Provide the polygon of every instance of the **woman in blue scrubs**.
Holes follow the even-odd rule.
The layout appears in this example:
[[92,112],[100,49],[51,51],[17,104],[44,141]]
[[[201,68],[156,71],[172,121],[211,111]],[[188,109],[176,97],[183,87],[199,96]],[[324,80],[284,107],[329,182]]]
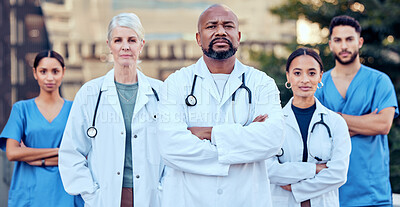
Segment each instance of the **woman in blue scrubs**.
[[61,55],[53,51],[45,51],[38,53],[34,61],[33,70],[34,77],[37,81],[40,88],[39,96],[32,99],[20,101],[14,104],[8,121],[0,136],[0,148],[6,151],[7,158],[11,161],[16,161],[9,193],[8,206],[13,207],[29,206],[32,207],[38,206],[43,207],[47,206],[51,207],[70,206],[82,206],[79,197],[75,197],[66,193],[62,184],[58,168],[58,150],[70,110],[72,102],[62,98],[59,93],[59,88],[62,82],[65,70],[64,61]]

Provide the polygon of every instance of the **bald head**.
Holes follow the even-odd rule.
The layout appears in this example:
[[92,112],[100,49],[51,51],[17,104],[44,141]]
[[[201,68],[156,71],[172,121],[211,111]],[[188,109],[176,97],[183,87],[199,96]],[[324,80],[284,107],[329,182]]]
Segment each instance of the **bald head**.
[[[201,24],[205,21],[209,19],[215,18],[216,16],[220,15],[221,12],[224,12],[225,14],[233,17],[236,25],[238,26],[238,19],[236,15],[228,6],[221,4],[215,4],[208,7],[208,8],[203,11],[199,17],[198,22],[198,31],[202,30],[201,29]],[[218,11],[220,12],[215,12]]]

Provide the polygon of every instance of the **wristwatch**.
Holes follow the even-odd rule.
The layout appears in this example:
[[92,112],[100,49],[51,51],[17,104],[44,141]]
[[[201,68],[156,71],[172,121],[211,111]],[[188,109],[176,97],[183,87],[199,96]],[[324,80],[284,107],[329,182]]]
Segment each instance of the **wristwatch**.
[[43,167],[47,166],[45,164],[45,159],[42,159],[41,166]]

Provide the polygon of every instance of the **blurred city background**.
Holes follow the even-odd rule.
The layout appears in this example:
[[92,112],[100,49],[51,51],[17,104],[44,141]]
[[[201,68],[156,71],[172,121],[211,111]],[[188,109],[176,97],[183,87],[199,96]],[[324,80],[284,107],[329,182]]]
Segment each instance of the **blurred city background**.
[[[73,101],[76,92],[88,80],[104,75],[112,66],[112,58],[106,44],[107,26],[113,16],[122,12],[133,12],[139,16],[145,29],[145,47],[140,57],[142,61],[140,68],[146,75],[163,80],[171,73],[180,68],[194,63],[202,53],[195,40],[198,17],[203,10],[214,3],[222,3],[232,8],[238,17],[242,36],[241,46],[238,51],[238,58],[244,63],[264,71],[275,79],[281,92],[282,105],[286,104],[291,94],[284,86],[285,78],[284,67],[288,54],[300,45],[316,48],[319,52],[327,70],[333,66],[334,60],[327,46],[329,33],[328,28],[331,18],[337,15],[347,14],[358,19],[363,28],[362,36],[366,39],[361,52],[362,63],[382,71],[390,76],[396,88],[396,93],[400,95],[400,0],[360,0],[356,1],[332,0],[222,0],[218,1],[212,0],[1,0],[0,5],[0,130],[2,130],[8,118],[12,104],[19,100],[35,97],[40,92],[31,70],[34,55],[41,50],[50,49],[57,51],[65,57],[67,70],[61,89],[62,97]],[[391,182],[394,193],[400,193],[400,119],[396,118],[389,136],[391,159]],[[4,152],[0,152],[0,207],[7,206],[8,189],[10,184],[13,167],[6,157]],[[400,199],[396,197],[396,203],[400,203]]]

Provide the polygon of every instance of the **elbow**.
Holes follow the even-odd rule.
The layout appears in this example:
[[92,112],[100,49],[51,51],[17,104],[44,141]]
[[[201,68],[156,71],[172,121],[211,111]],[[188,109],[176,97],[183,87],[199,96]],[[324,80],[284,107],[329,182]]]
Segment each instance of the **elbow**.
[[385,126],[380,129],[380,134],[384,135],[388,135],[390,131],[391,127],[391,125],[387,126]]
[[6,155],[8,160],[11,161],[19,161],[17,160],[18,158],[17,156],[16,153],[13,153],[12,150],[6,150]]

